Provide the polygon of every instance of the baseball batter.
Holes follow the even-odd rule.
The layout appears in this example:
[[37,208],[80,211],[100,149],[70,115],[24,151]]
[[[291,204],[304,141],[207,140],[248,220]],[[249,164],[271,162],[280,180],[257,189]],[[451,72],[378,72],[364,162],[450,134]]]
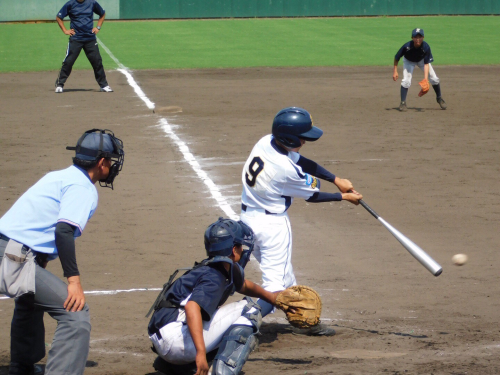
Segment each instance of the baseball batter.
[[[278,112],[273,121],[272,134],[265,136],[257,142],[243,168],[242,177],[243,188],[241,220],[252,228],[255,234],[254,254],[260,265],[264,289],[272,292],[279,291],[296,284],[296,280],[291,262],[292,250],[292,231],[287,211],[295,198],[302,198],[308,202],[315,203],[346,200],[356,205],[363,196],[355,191],[352,184],[349,180],[339,178],[315,162],[300,155],[299,151],[307,141],[313,142],[320,138],[324,131],[314,126],[309,113],[304,109],[296,107],[288,107]],[[336,185],[340,193],[320,192],[320,178]],[[307,334],[331,335],[336,332],[320,325]],[[273,310],[273,306],[263,300],[259,300],[263,317]]]
[[400,59],[403,57],[403,79],[401,83],[401,100],[399,110],[403,112],[407,110],[407,101],[406,101],[408,90],[411,85],[413,71],[417,65],[424,73],[424,81],[430,82],[436,94],[436,101],[444,111],[448,107],[441,95],[440,80],[437,76],[431,64],[434,60],[432,54],[429,44],[424,41],[424,29],[417,28],[412,31],[412,40],[404,44],[399,50],[395,56],[394,61],[393,81],[397,81],[399,77],[397,67]]
[[[63,33],[69,36],[69,41],[65,58],[63,62],[62,67],[55,83],[56,86],[55,93],[63,93],[65,83],[71,72],[72,68],[82,49],[83,49],[89,61],[93,67],[95,78],[100,87],[100,92],[113,92],[107,82],[96,37],[101,28],[105,18],[105,11],[96,0],[69,0],[61,9],[56,16],[56,20]],[[63,20],[67,15],[71,19],[70,30],[66,29]],[[93,25],[93,14],[96,13],[99,17],[96,28]]]
[[[76,147],[68,147],[76,151],[72,166],[65,169],[48,173],[22,195],[0,220],[0,293],[16,298],[11,327],[11,359],[9,375],[30,375],[43,373],[35,364],[45,356],[45,334],[43,317],[45,311],[58,322],[45,370],[45,375],[83,375],[88,354],[91,328],[89,312],[80,280],[80,273],[76,261],[75,238],[81,236],[88,221],[94,215],[98,202],[98,195],[95,183],[99,181],[102,186],[111,187],[123,164],[124,157],[123,144],[111,131],[94,129],[87,132],[79,139]],[[68,285],[45,269],[47,262],[59,257]]]
[[205,247],[208,258],[198,264],[170,285],[166,285],[153,306],[155,311],[148,326],[148,333],[158,357],[154,364],[155,369],[168,375],[187,374],[207,375],[209,369],[208,359],[214,359],[211,375],[237,375],[257,343],[255,336],[258,332],[261,322],[260,306],[250,299],[232,303],[222,306],[229,296],[236,291],[245,295],[263,298],[269,303],[275,303],[276,295],[244,278],[244,266],[253,247],[254,236],[251,229],[240,221],[221,218],[209,226],[204,234]]

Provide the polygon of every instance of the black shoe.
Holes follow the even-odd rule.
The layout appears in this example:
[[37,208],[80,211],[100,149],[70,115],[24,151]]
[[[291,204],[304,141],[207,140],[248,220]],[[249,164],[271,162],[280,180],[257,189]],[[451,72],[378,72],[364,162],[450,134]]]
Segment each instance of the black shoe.
[[445,102],[442,97],[439,97],[436,99],[438,104],[440,105],[441,109],[445,110],[447,107],[446,103]]
[[400,103],[399,110],[400,112],[404,112],[407,111],[407,106],[405,101],[403,101]]
[[327,326],[323,324],[319,324],[315,326],[314,327],[302,329],[296,328],[292,328],[292,333],[296,335],[317,336],[329,336],[327,337],[333,336],[337,333],[334,329]]
[[44,367],[43,367],[39,365],[27,365],[19,363],[13,362],[11,362],[10,365],[8,375],[43,375],[44,373]]
[[183,375],[196,374],[197,370],[196,363],[194,362],[188,364],[182,365],[175,365],[165,361],[159,355],[155,360],[153,364],[154,369],[159,372],[166,375]]

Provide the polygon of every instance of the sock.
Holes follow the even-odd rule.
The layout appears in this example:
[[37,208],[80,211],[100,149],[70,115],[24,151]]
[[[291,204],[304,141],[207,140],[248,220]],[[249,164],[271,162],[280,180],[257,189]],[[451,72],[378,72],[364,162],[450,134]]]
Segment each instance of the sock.
[[436,94],[436,98],[440,98],[441,97],[441,93],[440,84],[438,83],[439,84],[435,85],[432,86]]
[[406,88],[402,86],[401,87],[401,100],[402,102],[406,102],[407,92],[408,94],[408,88]]

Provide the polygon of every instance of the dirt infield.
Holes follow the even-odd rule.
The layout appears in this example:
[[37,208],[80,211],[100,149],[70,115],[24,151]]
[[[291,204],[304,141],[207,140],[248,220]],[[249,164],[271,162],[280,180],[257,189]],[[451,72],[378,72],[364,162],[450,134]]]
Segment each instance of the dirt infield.
[[[259,351],[253,352],[243,371],[247,374],[277,373],[296,374],[500,374],[499,303],[500,288],[499,267],[500,172],[498,91],[500,67],[436,67],[449,110],[441,111],[432,92],[418,99],[418,72],[408,96],[408,113],[399,113],[399,83],[392,82],[392,68],[312,68],[182,71],[134,71],[136,81],[157,107],[181,107],[182,111],[149,111],[118,71],[107,72],[114,94],[99,93],[91,71],[73,71],[63,95],[52,92],[56,73],[0,74],[0,158],[0,214],[4,213],[22,193],[48,171],[65,168],[71,161],[66,145],[74,145],[81,133],[90,128],[110,128],[124,141],[126,153],[124,169],[115,182],[115,191],[100,188],[99,208],[77,244],[77,257],[85,291],[159,288],[173,270],[203,258],[203,233],[206,226],[223,213],[173,142],[158,125],[163,116],[231,204],[232,209],[239,214],[240,174],[244,162],[256,140],[269,132],[274,114],[283,107],[295,105],[308,109],[325,134],[318,142],[307,144],[301,152],[341,177],[350,179],[376,212],[432,255],[445,268],[442,275],[435,279],[364,209],[347,203],[308,204],[297,199],[289,212],[294,232],[294,265],[298,282],[318,289],[324,301],[323,321],[334,326],[338,335],[326,339],[293,335],[280,312],[268,317],[263,325]],[[87,295],[93,324],[87,374],[155,374],[144,316],[158,292],[140,291],[105,295]],[[0,375],[7,374],[13,300],[0,300]],[[469,262],[461,268],[451,264],[451,256],[457,253],[469,254]],[[53,320],[46,316],[46,341],[49,348],[55,326]],[[251,263],[246,276],[260,281],[257,265]],[[58,260],[48,265],[50,272],[63,276]],[[323,190],[334,192],[334,186],[323,184]]]

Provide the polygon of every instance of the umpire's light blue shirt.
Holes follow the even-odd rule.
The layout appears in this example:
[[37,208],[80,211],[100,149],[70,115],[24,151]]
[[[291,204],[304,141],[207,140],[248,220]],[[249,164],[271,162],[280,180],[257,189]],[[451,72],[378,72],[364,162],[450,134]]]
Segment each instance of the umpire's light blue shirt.
[[87,222],[92,216],[97,208],[98,200],[97,190],[85,170],[75,166],[71,166],[63,170],[48,173],[20,197],[11,208],[0,220],[0,233],[8,237],[28,246],[38,252],[53,254],[52,259],[57,258],[57,249],[55,243],[55,227],[58,222],[64,222],[76,227],[75,238],[81,235]]

